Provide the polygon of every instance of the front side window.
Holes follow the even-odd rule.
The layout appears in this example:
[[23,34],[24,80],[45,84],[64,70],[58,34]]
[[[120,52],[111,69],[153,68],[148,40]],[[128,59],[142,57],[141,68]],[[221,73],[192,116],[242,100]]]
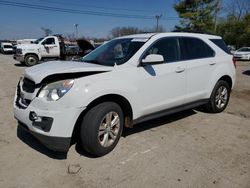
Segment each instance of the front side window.
[[81,59],[81,61],[89,63],[93,63],[103,65],[109,66],[120,65],[128,61],[142,46],[146,41],[146,39],[142,40],[143,39],[126,38],[122,38],[124,39],[115,39],[102,45]]
[[144,59],[147,55],[152,54],[158,54],[163,56],[164,60],[164,62],[172,62],[179,61],[180,59],[179,47],[178,43],[178,39],[173,37],[169,37],[171,38],[165,38],[158,41],[149,48],[144,55],[143,58]]
[[215,54],[215,52],[203,41],[201,39],[188,37],[183,37],[181,38],[180,39],[181,43],[180,43],[182,47],[182,58],[183,60],[187,60],[203,58],[213,57]]
[[43,44],[48,45],[55,44],[55,39],[53,38],[47,38],[44,42],[43,40]]

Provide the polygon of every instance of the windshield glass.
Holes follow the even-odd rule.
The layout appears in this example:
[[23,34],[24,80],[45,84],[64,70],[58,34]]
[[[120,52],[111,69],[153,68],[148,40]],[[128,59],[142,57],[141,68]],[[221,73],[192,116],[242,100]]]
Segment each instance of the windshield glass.
[[35,41],[33,43],[37,44],[45,38],[40,38]]
[[4,48],[14,48],[10,45],[4,45]]
[[239,52],[250,52],[250,48],[242,48],[237,51]]
[[142,39],[125,38],[123,39],[115,39],[102,45],[81,59],[81,61],[103,65],[109,66],[120,65],[124,63],[130,59],[141,47],[146,41],[147,39],[142,40]]

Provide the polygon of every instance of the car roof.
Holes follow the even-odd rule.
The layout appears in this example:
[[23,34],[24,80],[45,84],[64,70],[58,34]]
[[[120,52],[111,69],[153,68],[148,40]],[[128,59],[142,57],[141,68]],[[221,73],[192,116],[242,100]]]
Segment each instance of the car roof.
[[204,38],[211,39],[221,39],[221,37],[219,36],[208,34],[195,33],[185,32],[168,32],[164,33],[152,33],[138,34],[130,35],[119,37],[120,38],[149,38],[153,37],[153,36],[158,38],[163,37],[171,36],[175,36],[192,37]]

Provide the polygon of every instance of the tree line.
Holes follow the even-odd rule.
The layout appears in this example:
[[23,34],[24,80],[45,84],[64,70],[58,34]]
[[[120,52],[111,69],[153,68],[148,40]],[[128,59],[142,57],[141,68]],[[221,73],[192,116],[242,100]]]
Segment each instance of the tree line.
[[[208,33],[222,36],[226,43],[233,46],[237,48],[244,46],[250,46],[250,0],[229,0],[222,3],[222,0],[179,0],[173,6],[180,18],[180,23],[172,30],[187,31],[195,31]],[[112,38],[125,35],[142,33],[155,32],[157,28],[144,29],[140,29],[136,27],[116,27],[110,31],[110,38]],[[161,25],[158,32],[164,32],[165,30]]]

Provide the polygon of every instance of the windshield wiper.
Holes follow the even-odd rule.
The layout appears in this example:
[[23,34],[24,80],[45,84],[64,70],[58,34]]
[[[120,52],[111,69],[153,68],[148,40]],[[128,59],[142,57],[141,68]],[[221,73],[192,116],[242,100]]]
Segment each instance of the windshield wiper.
[[82,60],[83,62],[96,64],[100,65],[100,62],[96,60]]

